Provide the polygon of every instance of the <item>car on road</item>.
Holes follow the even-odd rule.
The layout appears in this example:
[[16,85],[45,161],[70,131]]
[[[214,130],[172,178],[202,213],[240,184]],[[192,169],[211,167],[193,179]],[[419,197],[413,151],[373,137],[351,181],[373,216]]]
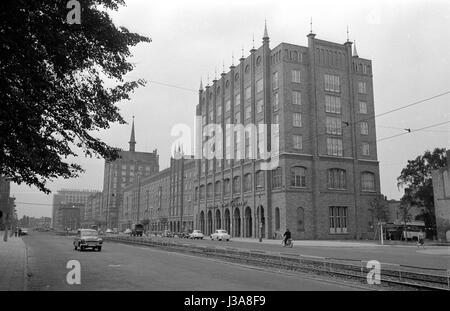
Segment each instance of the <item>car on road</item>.
[[127,235],[130,235],[132,232],[133,231],[129,228],[127,228],[123,233]]
[[75,250],[83,251],[88,248],[90,248],[94,250],[101,251],[103,242],[102,238],[100,238],[97,230],[89,229],[80,229],[74,239],[73,244]]
[[215,230],[215,232],[214,233],[210,235],[211,240],[213,240],[224,241],[222,240],[228,241],[232,238],[231,237],[227,232],[226,230],[218,229],[220,230]]
[[112,229],[107,229],[105,232],[105,234],[111,235],[115,233],[114,232]]
[[169,230],[164,230],[162,233],[162,237],[173,237],[173,233]]
[[193,231],[189,236],[190,239],[202,239],[204,238],[204,234],[199,230],[193,230]]
[[23,235],[28,235],[29,233],[28,229],[26,228],[21,228],[20,234]]

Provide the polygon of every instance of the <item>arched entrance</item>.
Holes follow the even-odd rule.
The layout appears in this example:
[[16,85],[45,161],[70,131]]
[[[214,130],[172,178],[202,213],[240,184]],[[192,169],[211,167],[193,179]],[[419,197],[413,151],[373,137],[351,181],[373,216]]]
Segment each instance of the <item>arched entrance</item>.
[[224,229],[230,234],[231,234],[230,229],[230,212],[228,208],[227,208],[224,213]]
[[206,234],[209,235],[212,233],[212,212],[210,211],[208,211],[207,216],[207,227]]
[[218,229],[222,229],[221,218],[221,214],[219,209],[217,209],[215,215],[215,221],[216,227],[215,225],[216,229],[215,227],[216,231]]
[[260,228],[262,229],[258,228],[258,230],[260,229],[262,239],[263,238],[265,238],[265,217],[264,208],[265,207],[261,206],[259,208],[258,220],[260,223],[257,225],[262,227]]
[[247,206],[245,210],[245,230],[244,228],[245,233],[245,237],[252,237],[252,218],[251,211],[250,207]]
[[234,211],[233,220],[233,228],[234,230],[233,235],[236,237],[240,237],[241,235],[241,220],[240,211],[238,207],[236,207]]
[[200,229],[202,233],[205,233],[205,216],[203,210],[200,214],[200,219],[199,223]]

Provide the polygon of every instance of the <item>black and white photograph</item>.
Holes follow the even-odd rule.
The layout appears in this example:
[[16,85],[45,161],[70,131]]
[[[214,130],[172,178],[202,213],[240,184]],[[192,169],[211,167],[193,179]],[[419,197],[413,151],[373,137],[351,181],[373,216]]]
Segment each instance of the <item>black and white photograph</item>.
[[0,296],[15,292],[145,292],[154,301],[170,304],[174,310],[263,310],[275,308],[281,300],[293,299],[303,292],[450,292],[450,0],[316,0],[252,0],[230,1],[184,0],[1,0],[0,11]]

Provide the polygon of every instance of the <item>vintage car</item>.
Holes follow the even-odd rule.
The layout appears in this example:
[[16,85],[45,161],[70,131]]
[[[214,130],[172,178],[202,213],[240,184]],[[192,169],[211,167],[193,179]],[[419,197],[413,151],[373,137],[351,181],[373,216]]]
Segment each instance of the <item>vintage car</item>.
[[79,229],[77,234],[73,241],[74,249],[76,250],[83,251],[88,248],[90,248],[94,250],[101,251],[102,247],[103,240],[99,236],[98,231],[91,229]]
[[231,237],[227,232],[226,230],[222,230],[218,229],[220,230],[215,230],[215,233],[211,234],[210,236],[211,240],[213,240],[224,241],[222,240],[228,241],[232,238]]
[[193,230],[193,231],[189,236],[189,238],[194,239],[203,239],[204,237],[203,233],[199,230]]

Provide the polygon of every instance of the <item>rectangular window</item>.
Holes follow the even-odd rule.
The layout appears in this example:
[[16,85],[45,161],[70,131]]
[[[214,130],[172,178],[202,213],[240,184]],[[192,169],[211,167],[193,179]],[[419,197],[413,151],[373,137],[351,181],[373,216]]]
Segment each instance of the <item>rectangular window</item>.
[[330,222],[330,233],[347,233],[347,207],[342,207],[332,206],[329,208]]
[[251,106],[247,106],[246,108],[245,106],[245,118],[246,120],[251,118]]
[[222,106],[220,103],[217,107],[217,118],[220,119],[220,117],[222,114]]
[[278,168],[272,171],[272,187],[275,188],[280,188],[282,185],[282,173],[281,168]]
[[258,93],[263,91],[263,79],[258,79],[260,80],[256,81],[256,92]]
[[279,85],[278,76],[278,72],[274,72],[272,78],[272,84],[273,90],[278,89]]
[[295,105],[301,105],[301,92],[297,91],[293,91],[292,94],[292,103]]
[[361,189],[364,191],[375,191],[375,176],[373,173],[369,172],[363,172],[361,175]]
[[366,135],[370,134],[368,132],[368,123],[366,122],[362,122],[360,123],[361,131],[361,135]]
[[231,107],[231,101],[228,99],[225,104],[225,112],[229,112]]
[[367,93],[366,86],[366,82],[361,81],[359,82],[358,83],[358,92],[362,94],[366,94]]
[[292,82],[297,83],[301,83],[301,71],[299,70],[293,70],[291,71],[292,77]]
[[327,154],[331,156],[343,156],[343,148],[342,139],[338,138],[327,138]]
[[259,113],[263,112],[263,99],[261,99],[257,101],[256,106],[257,113]]
[[251,98],[251,87],[247,87],[245,90],[245,99],[248,100]]
[[301,114],[299,113],[293,113],[293,126],[296,127],[301,127],[302,125],[302,121]]
[[367,114],[367,102],[361,101],[359,103],[359,112],[362,114]]
[[239,105],[240,105],[240,94],[236,94],[238,95],[235,95],[235,100],[234,105],[235,107]]
[[326,112],[330,113],[341,114],[341,106],[340,97],[337,96],[325,95],[325,108]]
[[293,148],[296,149],[302,149],[302,135],[295,135],[291,136],[293,137]]
[[326,122],[326,132],[327,134],[338,135],[342,135],[342,119],[339,117],[328,117],[327,115]]
[[279,95],[280,94],[276,93],[274,95],[273,108],[274,112],[275,111],[279,109]]
[[335,75],[324,74],[326,75],[324,76],[325,82],[325,90],[331,92],[340,92],[340,81],[339,76]]
[[367,156],[371,155],[370,154],[370,147],[369,143],[365,142],[363,142],[362,145],[362,155]]
[[240,114],[240,112],[236,112],[235,114],[234,123],[237,124],[241,123]]

